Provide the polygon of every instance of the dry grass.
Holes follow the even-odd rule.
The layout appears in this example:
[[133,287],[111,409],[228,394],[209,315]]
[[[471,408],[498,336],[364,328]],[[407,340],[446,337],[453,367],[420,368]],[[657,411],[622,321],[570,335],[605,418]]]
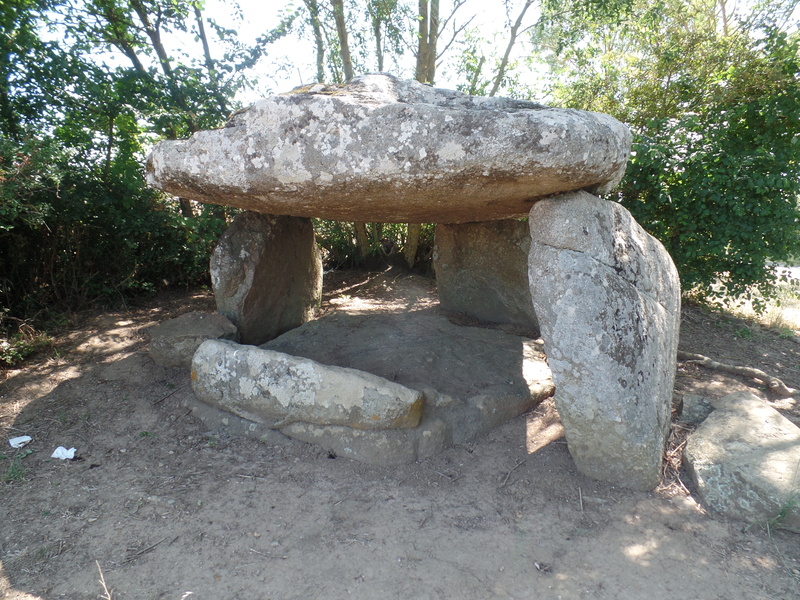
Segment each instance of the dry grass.
[[681,479],[681,472],[683,460],[683,452],[689,436],[696,427],[672,422],[663,462],[661,480],[657,491],[669,496],[686,495],[691,494]]

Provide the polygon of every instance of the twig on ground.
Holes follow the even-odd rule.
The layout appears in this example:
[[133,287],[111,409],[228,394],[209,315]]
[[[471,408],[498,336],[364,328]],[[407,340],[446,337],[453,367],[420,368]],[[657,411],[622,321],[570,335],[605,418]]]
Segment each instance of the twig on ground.
[[129,556],[125,558],[121,563],[124,564],[131,562],[141,556],[153,550],[160,544],[168,538],[165,537],[148,547],[141,550],[135,552]]
[[451,481],[460,478],[460,475],[450,475],[431,468],[429,467],[425,467],[431,472],[435,473],[441,477],[451,480]]
[[181,384],[174,389],[169,393],[165,395],[159,399],[152,402],[153,405],[156,405],[162,402],[176,393],[185,387],[186,384]]
[[113,590],[109,590],[104,579],[103,573],[98,561],[96,559],[96,565],[98,569],[100,578],[99,581],[103,589],[103,597],[102,595],[103,600],[112,600],[112,594]]
[[584,506],[583,502],[582,491],[580,487],[578,488],[579,494],[579,501],[581,513],[584,513]]
[[277,559],[286,560],[288,559],[288,556],[282,555],[276,555],[260,552],[251,548],[252,549],[249,549],[250,552],[264,557]]
[[780,397],[789,397],[797,393],[797,390],[788,387],[780,379],[771,376],[761,370],[749,367],[742,367],[721,363],[703,355],[679,351],[678,354],[678,359],[682,361],[700,365],[710,369],[716,370],[752,378],[759,381]]
[[506,474],[506,475],[503,481],[499,487],[501,488],[506,486],[510,477],[514,470],[515,470],[520,466],[525,463],[525,460],[518,460],[514,467],[509,470]]
[[669,437],[662,464],[662,470],[661,481],[656,490],[668,493],[671,495],[679,494],[688,495],[691,494],[684,484],[680,476],[680,470],[682,466],[683,455],[683,451],[688,440],[688,436],[695,429],[692,427],[688,427],[678,424],[672,423]]

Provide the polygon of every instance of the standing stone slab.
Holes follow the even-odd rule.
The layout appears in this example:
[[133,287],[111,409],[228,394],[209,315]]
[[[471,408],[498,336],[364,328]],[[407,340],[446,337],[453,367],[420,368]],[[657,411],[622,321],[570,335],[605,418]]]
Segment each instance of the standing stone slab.
[[566,431],[569,448],[579,470],[589,476],[634,489],[651,489],[658,483],[669,421],[676,362],[680,314],[680,288],[678,274],[670,257],[661,244],[642,229],[622,206],[579,191],[536,203],[530,214],[531,241],[529,276],[532,294],[556,388],[555,401]]
[[524,100],[474,97],[455,91],[440,89],[382,74],[358,76],[345,85],[312,85],[263,100],[235,114],[224,128],[194,133],[188,140],[161,141],[147,160],[147,184],[177,195],[203,202],[230,205],[265,213],[355,221],[433,223],[481,221],[525,216],[535,199],[566,191],[586,189],[598,194],[612,189],[622,178],[630,150],[631,136],[627,126],[607,115],[574,110],[551,108]]
[[517,220],[496,221],[446,225],[441,223],[436,226],[435,245],[433,260],[440,304],[447,309],[462,313],[480,320],[522,326],[538,335],[538,323],[531,299],[527,270],[530,239],[528,224]]
[[314,237],[313,227],[309,219],[244,212],[237,216],[231,226],[221,237],[210,261],[210,273],[218,310],[238,328],[241,343],[256,345],[263,343],[311,319],[321,300],[322,268]]
[[199,399],[245,418],[277,429],[298,421],[320,425],[342,425],[358,429],[414,428],[418,425],[422,415],[424,399],[422,393],[377,376],[353,369],[324,365],[309,359],[221,340],[210,340],[203,343],[195,354],[192,364],[193,388]]
[[766,524],[786,510],[780,524],[800,531],[800,429],[752,393],[737,392],[712,402],[715,409],[688,439],[684,454],[684,461],[705,506],[711,510],[724,515],[754,523]]

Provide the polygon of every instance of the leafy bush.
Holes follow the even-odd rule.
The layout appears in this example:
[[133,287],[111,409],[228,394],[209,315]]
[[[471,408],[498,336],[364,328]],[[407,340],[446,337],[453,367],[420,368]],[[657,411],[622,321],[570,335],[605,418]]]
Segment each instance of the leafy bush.
[[106,177],[95,168],[76,164],[71,156],[51,141],[31,141],[20,147],[6,140],[0,147],[0,175],[4,180],[0,195],[0,306],[20,321],[34,317],[46,307],[56,305],[62,310],[74,309],[90,303],[119,303],[132,294],[151,291],[165,284],[188,285],[207,282],[208,258],[213,245],[226,227],[227,211],[218,207],[203,207],[195,217],[183,217],[176,201],[146,187],[135,160],[117,161],[113,168],[129,170],[124,177],[112,172]]
[[618,196],[645,228],[663,242],[679,267],[684,290],[711,300],[727,295],[758,301],[773,294],[776,274],[770,262],[787,260],[800,249],[800,87],[795,80],[799,70],[796,41],[791,42],[782,34],[773,32],[759,43],[761,48],[743,57],[740,63],[731,67],[718,82],[720,90],[701,112],[688,112],[673,118],[654,120],[635,139],[633,156]]

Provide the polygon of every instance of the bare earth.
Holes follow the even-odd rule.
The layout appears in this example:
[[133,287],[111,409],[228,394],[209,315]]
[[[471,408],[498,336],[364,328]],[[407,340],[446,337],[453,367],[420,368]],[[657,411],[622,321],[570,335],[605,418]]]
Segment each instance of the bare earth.
[[[209,293],[169,293],[128,311],[82,315],[72,331],[60,337],[55,354],[32,360],[19,370],[0,371],[0,473],[6,474],[16,458],[24,471],[22,479],[0,483],[0,597],[11,599],[281,599],[575,599],[800,599],[800,535],[727,520],[706,513],[690,492],[685,474],[668,468],[662,488],[649,494],[623,490],[577,475],[551,399],[471,445],[453,447],[438,457],[396,468],[374,467],[336,457],[298,441],[272,446],[251,439],[229,438],[207,431],[186,406],[192,394],[187,371],[158,367],[147,357],[147,327],[191,310],[215,310]],[[751,323],[690,307],[685,308],[680,347],[728,363],[759,368],[800,389],[800,344]],[[327,310],[343,304],[371,308],[400,304],[408,311],[435,301],[430,284],[403,277],[370,276],[362,273],[327,277]],[[717,396],[750,388],[799,425],[799,401],[773,398],[752,380],[680,364],[675,391]],[[56,446],[77,447],[78,460],[65,461],[49,458]],[[34,441],[23,450],[11,450],[5,439],[30,434]],[[670,456],[677,458],[686,430],[676,426]]]

